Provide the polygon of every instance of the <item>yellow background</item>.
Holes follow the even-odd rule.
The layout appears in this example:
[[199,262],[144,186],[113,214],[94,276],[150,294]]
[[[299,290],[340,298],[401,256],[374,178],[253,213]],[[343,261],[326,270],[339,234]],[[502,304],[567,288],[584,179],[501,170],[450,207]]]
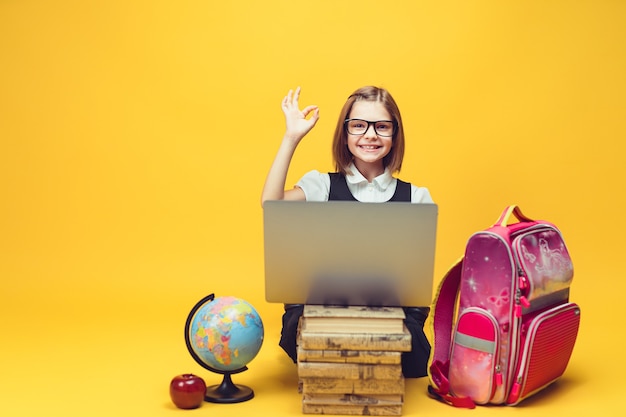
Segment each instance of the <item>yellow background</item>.
[[[581,305],[583,316],[578,342],[565,377],[549,390],[515,408],[488,407],[472,412],[476,416],[498,413],[618,415],[624,384],[624,224],[626,53],[626,3],[617,0],[561,1],[240,1],[0,0],[0,415],[7,416],[168,415],[178,412],[169,401],[168,386],[173,375],[194,371],[214,385],[220,379],[197,365],[186,351],[183,336],[184,320],[194,303],[209,293],[240,296],[254,304],[263,317],[267,337],[259,355],[235,381],[255,388],[255,400],[235,405],[206,404],[192,415],[300,415],[300,397],[295,388],[296,368],[277,347],[281,307],[264,301],[261,186],[285,128],[279,102],[289,88],[302,85],[302,104],[319,104],[322,119],[296,152],[288,180],[291,185],[309,169],[331,170],[330,145],[335,119],[349,92],[371,83],[389,88],[402,109],[408,143],[401,178],[429,188],[440,209],[436,270],[437,282],[462,251],[469,235],[492,224],[507,204],[518,204],[528,216],[550,220],[562,228],[577,270],[571,297]],[[404,415],[456,415],[461,412],[427,398],[425,379],[408,381]]]

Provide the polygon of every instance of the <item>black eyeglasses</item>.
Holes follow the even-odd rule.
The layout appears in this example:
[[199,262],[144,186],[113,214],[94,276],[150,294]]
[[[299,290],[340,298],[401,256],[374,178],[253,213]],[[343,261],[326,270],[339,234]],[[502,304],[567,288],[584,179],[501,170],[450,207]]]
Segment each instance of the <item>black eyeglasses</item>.
[[393,136],[397,127],[397,123],[394,121],[383,120],[379,121],[370,121],[359,119],[347,119],[343,122],[348,132],[349,133],[355,135],[362,135],[366,133],[371,125],[373,125],[376,135],[383,137],[388,137]]

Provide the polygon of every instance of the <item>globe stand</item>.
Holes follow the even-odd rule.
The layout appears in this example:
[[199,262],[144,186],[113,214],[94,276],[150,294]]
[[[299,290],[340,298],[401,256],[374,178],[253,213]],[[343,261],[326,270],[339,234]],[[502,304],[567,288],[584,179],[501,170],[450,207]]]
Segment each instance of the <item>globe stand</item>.
[[218,371],[224,375],[222,383],[218,385],[214,385],[207,387],[205,395],[205,401],[215,403],[237,403],[247,401],[254,397],[254,393],[252,389],[244,385],[233,384],[231,376],[234,373],[238,373],[248,368],[244,368],[230,372],[226,372]]

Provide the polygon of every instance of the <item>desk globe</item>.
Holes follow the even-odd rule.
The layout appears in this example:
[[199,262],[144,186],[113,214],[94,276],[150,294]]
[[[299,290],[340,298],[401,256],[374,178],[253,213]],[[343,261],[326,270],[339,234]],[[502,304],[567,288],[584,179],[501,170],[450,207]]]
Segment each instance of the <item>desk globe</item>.
[[195,305],[188,316],[185,328],[185,338],[187,347],[191,355],[201,366],[210,371],[224,375],[221,385],[208,386],[205,395],[205,401],[219,403],[234,403],[246,401],[254,397],[254,391],[247,386],[233,384],[231,375],[247,370],[246,366],[258,353],[262,345],[264,334],[264,329],[262,321],[259,315],[252,305],[242,299],[230,296],[219,297],[215,298],[214,294],[210,294]]

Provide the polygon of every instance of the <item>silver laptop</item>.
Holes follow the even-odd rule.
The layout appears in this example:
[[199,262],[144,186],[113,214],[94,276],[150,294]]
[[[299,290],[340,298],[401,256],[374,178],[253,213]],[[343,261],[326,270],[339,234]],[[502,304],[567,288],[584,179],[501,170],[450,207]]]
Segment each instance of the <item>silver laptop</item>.
[[264,203],[265,292],[267,301],[275,303],[387,306],[427,306],[431,305],[438,209],[436,204],[388,203],[368,203],[341,201],[317,202],[268,201]]

